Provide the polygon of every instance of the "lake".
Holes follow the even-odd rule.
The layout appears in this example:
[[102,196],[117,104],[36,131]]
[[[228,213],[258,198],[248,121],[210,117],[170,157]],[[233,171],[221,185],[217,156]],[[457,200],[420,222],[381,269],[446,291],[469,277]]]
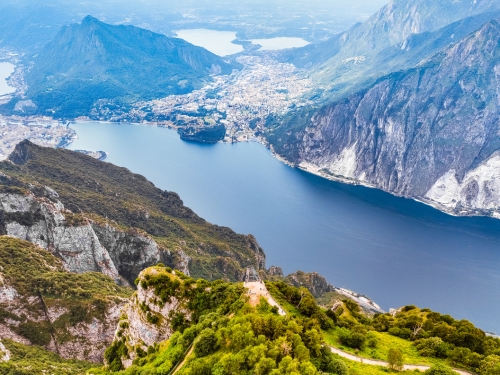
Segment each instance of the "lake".
[[13,64],[6,62],[0,62],[0,96],[15,92],[15,88],[12,87],[8,85],[6,80],[14,71],[15,66]]
[[[236,32],[228,31],[222,31],[206,29],[187,29],[175,31],[177,37],[183,39],[192,44],[198,46],[203,47],[211,52],[220,56],[225,56],[238,53],[244,50],[242,46],[231,42],[237,39]],[[262,46],[259,50],[275,50],[298,47],[302,47],[310,43],[301,38],[285,37],[276,37],[278,38],[260,39],[249,40],[254,44],[258,44]]]
[[210,222],[230,227],[241,234],[253,233],[267,254],[267,266],[278,265],[287,273],[300,269],[307,272],[316,271],[323,275],[335,286],[348,288],[371,297],[385,309],[413,304],[471,320],[485,330],[500,332],[500,294],[500,220],[485,218],[459,218],[446,215],[428,206],[372,189],[332,182],[287,166],[273,157],[268,149],[255,142],[232,144],[205,145],[181,141],[175,131],[157,127],[119,124],[79,123],[72,126],[80,137],[68,148],[73,149],[102,150],[108,152],[108,161],[145,176],[159,187],[179,193],[185,204]]
[[236,39],[236,32],[211,30],[207,29],[187,29],[185,30],[181,30],[175,31],[177,37],[183,39],[192,44],[198,46],[203,47],[213,53],[220,56],[225,56],[235,54],[243,51],[243,46],[231,43]]

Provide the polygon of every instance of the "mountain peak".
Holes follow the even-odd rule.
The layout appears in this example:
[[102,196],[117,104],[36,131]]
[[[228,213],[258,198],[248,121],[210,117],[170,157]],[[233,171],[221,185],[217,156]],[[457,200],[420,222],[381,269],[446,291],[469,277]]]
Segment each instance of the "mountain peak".
[[29,160],[33,157],[33,153],[31,152],[31,148],[36,145],[26,139],[18,144],[10,155],[9,154],[8,160],[17,165],[24,165]]

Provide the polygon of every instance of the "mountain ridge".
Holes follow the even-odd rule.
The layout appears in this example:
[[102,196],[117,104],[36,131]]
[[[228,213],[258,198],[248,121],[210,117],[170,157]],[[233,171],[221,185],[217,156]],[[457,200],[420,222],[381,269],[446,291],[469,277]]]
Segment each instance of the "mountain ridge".
[[[489,20],[482,28],[412,69],[392,73],[378,80],[368,88],[335,103],[293,119],[306,127],[297,127],[297,133],[285,133],[286,129],[278,127],[270,131],[270,140],[276,152],[296,164],[328,177],[345,178],[366,183],[398,195],[422,199],[448,212],[459,214],[482,214],[492,216],[498,215],[498,196],[495,186],[495,151],[500,148],[497,125],[499,117],[497,83],[499,57],[500,32],[498,20]],[[456,174],[456,181],[449,189],[440,187],[444,178],[450,180],[450,173]]]
[[33,66],[25,76],[28,87],[27,97],[33,101],[37,108],[35,113],[49,114],[56,117],[76,117],[89,114],[96,101],[105,100],[116,105],[126,105],[132,101],[146,100],[163,97],[173,94],[184,94],[201,87],[206,82],[211,81],[211,74],[230,74],[233,68],[239,68],[237,64],[229,63],[201,47],[197,47],[183,40],[166,36],[133,26],[115,25],[106,24],[91,16],[86,16],[81,23],[62,27],[58,34],[33,59]]

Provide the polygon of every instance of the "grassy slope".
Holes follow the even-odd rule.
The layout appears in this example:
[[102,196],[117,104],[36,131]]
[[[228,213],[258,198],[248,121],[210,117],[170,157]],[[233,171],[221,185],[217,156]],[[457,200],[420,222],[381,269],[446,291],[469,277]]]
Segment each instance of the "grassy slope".
[[371,331],[377,337],[377,348],[372,348],[366,347],[362,350],[358,350],[350,348],[340,343],[337,335],[338,327],[324,332],[325,339],[330,345],[350,353],[355,354],[361,357],[386,361],[387,359],[389,348],[397,348],[402,350],[405,364],[431,365],[438,363],[443,363],[443,361],[437,358],[425,357],[421,356],[414,345],[410,341],[381,332]]
[[155,238],[161,246],[174,252],[181,247],[191,258],[190,269],[192,276],[210,279],[225,278],[237,281],[241,275],[242,267],[249,265],[257,266],[256,251],[263,257],[263,252],[257,246],[253,237],[236,234],[231,229],[210,224],[198,216],[190,209],[185,206],[177,194],[160,190],[142,176],[132,173],[128,170],[109,163],[99,161],[85,155],[66,150],[44,148],[25,141],[17,147],[17,160],[15,165],[7,161],[0,163],[0,171],[8,175],[16,177],[26,182],[49,186],[57,191],[64,206],[76,213],[94,214],[115,221],[119,226],[139,228]]
[[[117,286],[112,279],[100,273],[90,272],[82,274],[76,274],[65,271],[60,260],[47,251],[35,246],[31,243],[6,236],[0,236],[0,273],[5,284],[13,288],[19,293],[16,306],[20,306],[22,311],[12,307],[8,302],[0,303],[0,322],[9,326],[20,335],[24,337],[34,344],[42,346],[49,344],[52,334],[59,344],[70,341],[74,339],[68,328],[73,327],[82,322],[91,323],[93,318],[103,321],[107,319],[106,315],[107,307],[111,304],[122,301],[130,296],[134,292],[130,289]],[[43,303],[50,308],[65,308],[66,312],[50,323],[45,318]],[[24,313],[28,312],[33,316],[37,316],[39,320],[30,320]]]
[[0,375],[44,375],[48,374],[55,375],[83,375],[92,365],[91,363],[74,360],[66,360],[53,353],[36,346],[27,346],[7,339],[1,341],[10,352],[12,356],[10,361],[5,363],[0,363]]

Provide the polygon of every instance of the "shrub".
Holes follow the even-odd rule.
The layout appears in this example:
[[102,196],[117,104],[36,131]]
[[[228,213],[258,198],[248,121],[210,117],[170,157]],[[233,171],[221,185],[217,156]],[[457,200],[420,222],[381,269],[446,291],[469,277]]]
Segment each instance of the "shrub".
[[444,365],[440,364],[432,366],[429,370],[428,370],[424,373],[427,375],[456,375],[456,373],[450,368]]
[[342,343],[352,348],[356,348],[361,350],[364,348],[366,337],[363,333],[359,332],[354,332],[347,328],[340,328],[338,335],[341,342]]
[[432,338],[427,338],[416,341],[415,344],[420,355],[430,357],[437,357],[446,358],[447,354],[448,345],[444,343],[442,339],[438,337],[430,337]]
[[338,375],[348,375],[349,373],[349,369],[345,362],[339,359],[332,359],[327,366],[326,371],[331,374]]
[[201,333],[195,345],[194,350],[196,357],[203,357],[213,353],[217,350],[218,347],[217,342],[217,338],[214,331],[211,329],[204,329]]

